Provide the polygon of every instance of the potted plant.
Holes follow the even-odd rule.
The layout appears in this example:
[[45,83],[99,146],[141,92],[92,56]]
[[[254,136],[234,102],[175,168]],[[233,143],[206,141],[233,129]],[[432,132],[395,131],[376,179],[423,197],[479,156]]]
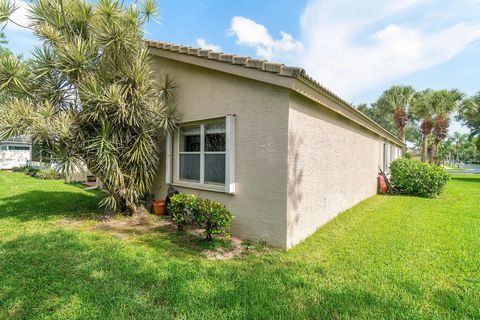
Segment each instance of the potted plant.
[[154,200],[153,203],[153,210],[156,215],[164,215],[165,213],[165,200]]

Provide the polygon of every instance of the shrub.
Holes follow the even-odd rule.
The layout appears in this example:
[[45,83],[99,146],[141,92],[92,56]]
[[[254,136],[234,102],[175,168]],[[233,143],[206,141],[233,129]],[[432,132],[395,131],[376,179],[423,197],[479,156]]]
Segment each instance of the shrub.
[[41,169],[36,173],[35,177],[41,179],[52,179],[50,180],[60,179],[61,177],[59,173],[54,169],[52,168],[48,168],[50,169]]
[[23,171],[24,171],[25,174],[30,176],[35,177],[39,170],[35,168],[30,166],[26,166]]
[[225,206],[218,202],[207,199],[202,199],[199,203],[198,215],[195,221],[205,228],[205,231],[207,240],[212,240],[212,234],[222,234],[226,236],[229,236],[230,227],[233,216],[232,214]]
[[181,193],[175,195],[170,198],[170,202],[168,205],[168,210],[170,210],[172,219],[177,226],[178,230],[182,230],[186,224],[190,224],[195,221],[195,217],[198,213],[198,199],[195,195],[189,194],[185,194]]
[[179,231],[189,224],[196,223],[205,230],[207,240],[212,240],[214,234],[222,234],[226,236],[229,236],[230,227],[233,216],[229,210],[224,207],[221,203],[206,199],[197,198],[195,195],[189,194],[178,194],[171,197],[168,207],[171,213],[172,220],[177,226]]
[[394,186],[403,193],[425,197],[433,197],[439,195],[449,179],[449,174],[444,168],[434,165],[430,165],[417,160],[404,158],[395,160],[390,164],[391,181]]
[[14,172],[23,172],[25,167],[13,167],[12,170]]

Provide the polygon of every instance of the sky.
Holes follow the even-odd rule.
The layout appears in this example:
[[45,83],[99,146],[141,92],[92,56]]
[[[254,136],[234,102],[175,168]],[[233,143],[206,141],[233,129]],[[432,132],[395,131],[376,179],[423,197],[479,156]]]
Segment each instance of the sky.
[[[302,67],[321,83],[354,104],[374,102],[383,91],[394,84],[412,85],[418,90],[426,89],[458,88],[470,96],[480,90],[480,0],[363,0],[254,0],[231,1],[209,0],[190,0],[176,1],[158,0],[160,17],[146,26],[146,38],[244,55]],[[32,34],[10,23],[5,30],[10,47],[14,52],[26,54],[37,44]],[[24,3],[17,1],[22,6],[12,19],[21,24],[29,24]],[[455,122],[451,126],[450,132],[458,131],[466,133],[468,129]]]

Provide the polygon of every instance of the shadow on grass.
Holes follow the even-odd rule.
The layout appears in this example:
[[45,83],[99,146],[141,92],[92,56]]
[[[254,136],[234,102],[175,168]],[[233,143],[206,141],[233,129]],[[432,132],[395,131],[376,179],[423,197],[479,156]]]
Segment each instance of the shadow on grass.
[[170,250],[179,250],[166,243],[158,246],[156,251],[145,250],[141,245],[125,247],[123,243],[112,238],[86,233],[59,230],[41,234],[25,235],[0,245],[0,318],[40,318],[44,317],[90,319],[161,318],[235,318],[347,318],[377,314],[389,318],[399,317],[412,318],[419,317],[398,301],[389,300],[360,288],[356,290],[339,287],[332,289],[309,280],[311,273],[324,271],[301,261],[287,261],[283,264],[273,257],[254,257],[242,263],[237,261],[213,263],[187,255],[180,257],[169,254]]
[[58,191],[42,191],[31,191],[9,197],[0,198],[0,218],[13,217],[23,221],[38,219],[45,219],[54,216],[92,216],[99,215],[104,212],[98,208],[98,204],[104,195],[99,192],[80,192]]

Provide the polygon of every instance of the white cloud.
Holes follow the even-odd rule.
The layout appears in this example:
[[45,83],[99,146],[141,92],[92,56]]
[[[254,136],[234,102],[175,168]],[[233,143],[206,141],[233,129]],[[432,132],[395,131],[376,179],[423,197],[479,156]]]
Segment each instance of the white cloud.
[[304,10],[300,18],[301,32],[301,41],[294,39],[289,33],[281,32],[281,39],[275,40],[265,26],[245,17],[233,17],[229,34],[236,36],[238,44],[255,48],[257,56],[303,67],[318,80],[341,95],[351,99],[357,95],[404,76],[448,61],[460,53],[472,43],[480,38],[480,5],[478,0],[459,0],[454,2],[435,0],[410,0],[396,1],[374,0],[363,1],[353,0],[310,0]]
[[4,31],[9,42],[7,46],[16,54],[23,54],[24,56],[28,56],[28,51],[33,49],[34,45],[38,44],[38,41],[30,29],[24,27],[30,26],[31,20],[29,19],[28,4],[24,1],[16,1],[18,8],[10,18],[16,23],[8,22]]
[[237,16],[232,19],[230,31],[230,35],[237,36],[237,44],[244,45],[254,48],[258,56],[266,59],[277,58],[281,57],[285,54],[292,53],[300,53],[303,49],[303,45],[298,41],[293,38],[293,36],[285,32],[280,32],[282,38],[278,40],[273,39],[268,30],[263,25],[259,24],[252,20],[244,17]]
[[26,2],[22,1],[16,1],[17,8],[14,12],[10,17],[10,19],[14,21],[16,23],[9,22],[7,25],[6,30],[26,32],[24,33],[31,32],[27,29],[22,27],[28,27],[31,22],[29,16],[28,8],[28,4]]
[[[319,81],[341,94],[350,97],[402,76],[446,62],[461,52],[470,44],[480,38],[480,20],[467,22],[454,22],[449,25],[436,26],[434,22],[422,19],[421,12],[410,10],[419,7],[427,14],[436,9],[429,5],[429,1],[419,0],[388,2],[378,0],[366,1],[311,0],[301,16],[302,40],[305,45],[304,53],[298,58],[302,65]],[[418,19],[411,17],[415,13]]]
[[208,43],[205,39],[201,38],[198,38],[197,41],[197,43],[200,48],[215,51],[222,51],[222,48],[219,46],[214,44]]

